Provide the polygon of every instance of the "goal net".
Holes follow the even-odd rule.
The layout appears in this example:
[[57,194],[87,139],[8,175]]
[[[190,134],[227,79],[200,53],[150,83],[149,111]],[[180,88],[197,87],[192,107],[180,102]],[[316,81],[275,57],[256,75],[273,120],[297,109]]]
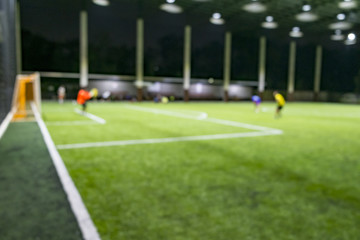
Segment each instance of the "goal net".
[[21,120],[33,117],[33,113],[31,109],[31,102],[35,102],[34,103],[41,114],[41,101],[40,78],[40,73],[33,73],[35,74],[23,75],[17,75],[14,91],[12,105],[12,110],[14,113],[13,120]]

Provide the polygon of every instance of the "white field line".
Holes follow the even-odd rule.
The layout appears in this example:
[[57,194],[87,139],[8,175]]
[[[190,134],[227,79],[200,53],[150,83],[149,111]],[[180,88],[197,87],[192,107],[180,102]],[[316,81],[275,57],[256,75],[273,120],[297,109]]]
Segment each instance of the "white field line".
[[31,103],[31,107],[33,111],[38,124],[50,154],[59,177],[65,192],[66,192],[71,208],[75,216],[78,223],[84,239],[87,240],[99,240],[101,239],[93,222],[86,208],[78,191],[67,170],[53,142],[44,122],[41,117],[34,103]]
[[9,124],[12,119],[14,114],[14,110],[12,109],[7,115],[3,121],[0,126],[0,139],[1,139],[7,128]]
[[177,112],[175,112],[164,110],[151,108],[141,107],[137,106],[125,105],[125,108],[136,110],[144,112],[148,112],[156,114],[160,114],[174,117],[178,117],[182,118],[191,119],[201,120],[207,118],[207,113],[202,112],[190,111],[197,113],[197,116],[194,116]]
[[253,137],[273,135],[277,135],[282,134],[282,131],[276,130],[271,131],[267,131],[251,132],[242,133],[220,134],[209,135],[191,136],[177,137],[169,138],[147,139],[127,140],[119,141],[97,142],[83,143],[73,144],[57,145],[58,150],[68,149],[91,148],[98,147],[121,146],[131,145],[148,144],[164,143],[177,142],[184,142],[193,141],[208,140],[229,139],[234,138]]
[[81,111],[81,110],[75,108],[74,111],[79,114],[88,118],[101,124],[106,124],[106,120],[103,119],[99,117],[89,113]]
[[[120,146],[142,144],[152,144],[161,143],[180,142],[193,141],[206,140],[227,139],[234,138],[253,137],[273,135],[279,135],[283,133],[281,130],[275,129],[254,125],[219,119],[211,118],[202,118],[205,116],[203,112],[199,112],[202,117],[201,120],[224,125],[254,130],[258,130],[255,132],[235,133],[225,134],[201,135],[199,136],[194,136],[174,137],[170,138],[148,139],[127,140],[119,141],[97,142],[71,144],[57,145],[57,149],[69,149],[82,148],[99,147]],[[156,114],[161,114],[176,117],[199,120],[199,117],[196,117],[164,110],[154,109],[135,106],[128,106],[127,104],[126,108],[142,111],[149,112]]]
[[99,124],[98,122],[92,121],[52,121],[54,122],[50,121],[45,123],[47,124],[45,125],[50,126],[64,126],[81,125],[88,125]]
[[165,110],[156,109],[143,107],[126,105],[126,108],[147,112],[150,112],[156,114],[160,114],[175,117],[200,120],[228,126],[236,127],[254,130],[261,131],[270,131],[275,130],[277,129],[268,128],[266,127],[249,124],[232,121],[213,118],[207,118],[207,113],[201,112],[196,112],[200,115],[196,117],[184,114],[174,112]]

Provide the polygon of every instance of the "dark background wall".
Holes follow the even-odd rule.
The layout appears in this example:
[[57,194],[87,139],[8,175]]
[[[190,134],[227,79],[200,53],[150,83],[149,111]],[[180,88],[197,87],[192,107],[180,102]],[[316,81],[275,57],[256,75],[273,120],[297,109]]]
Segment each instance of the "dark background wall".
[[9,111],[11,107],[11,103],[13,90],[16,74],[16,63],[15,40],[15,1],[9,0],[0,0],[0,123],[4,119],[6,115]]

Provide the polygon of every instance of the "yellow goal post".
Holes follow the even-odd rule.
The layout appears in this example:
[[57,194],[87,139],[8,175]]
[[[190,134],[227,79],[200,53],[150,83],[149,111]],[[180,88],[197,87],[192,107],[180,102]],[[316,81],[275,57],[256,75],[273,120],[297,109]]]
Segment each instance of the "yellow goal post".
[[39,112],[41,113],[41,97],[40,78],[40,74],[37,72],[32,74],[24,75],[23,74],[17,75],[14,90],[12,105],[12,110],[14,113],[13,120],[19,120],[24,119],[28,117],[32,117],[33,113],[31,109],[31,102],[34,102]]

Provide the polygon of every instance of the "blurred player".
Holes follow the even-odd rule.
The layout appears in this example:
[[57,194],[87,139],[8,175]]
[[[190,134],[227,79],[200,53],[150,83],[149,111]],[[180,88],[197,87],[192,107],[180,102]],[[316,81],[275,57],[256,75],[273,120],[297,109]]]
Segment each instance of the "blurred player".
[[260,109],[261,98],[259,96],[255,95],[254,94],[251,99],[255,105],[255,112],[258,113],[259,113]]
[[277,106],[275,116],[275,118],[281,117],[281,111],[285,104],[285,100],[283,96],[277,91],[274,91],[273,93],[276,103],[277,101]]
[[58,100],[61,105],[64,101],[66,94],[66,90],[64,85],[60,85],[60,87],[59,87],[57,92],[58,94]]
[[87,101],[91,99],[93,95],[93,93],[87,91],[86,88],[81,88],[78,93],[77,98],[77,103],[81,105],[82,105],[82,111],[85,112],[87,107]]

